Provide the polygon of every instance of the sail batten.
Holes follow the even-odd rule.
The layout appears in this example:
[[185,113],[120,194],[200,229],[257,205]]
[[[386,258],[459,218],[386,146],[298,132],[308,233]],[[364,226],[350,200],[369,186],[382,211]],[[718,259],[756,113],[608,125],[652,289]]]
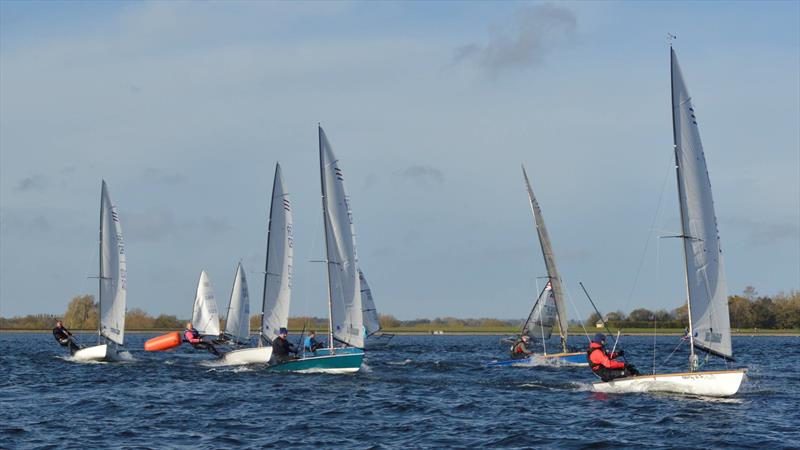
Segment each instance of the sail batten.
[[564,345],[568,336],[568,330],[567,317],[564,299],[564,291],[560,275],[557,268],[552,246],[547,229],[545,225],[541,210],[534,194],[524,165],[522,169],[525,182],[541,248],[550,284],[551,282],[559,327],[559,332]]
[[249,339],[250,331],[249,317],[250,311],[249,302],[250,304],[246,275],[240,262],[237,267],[226,319],[225,328],[225,334],[237,342],[245,342]]
[[124,343],[124,335],[126,304],[126,258],[124,240],[117,207],[113,204],[105,181],[103,181],[101,191],[100,236],[99,308],[100,312],[100,335],[120,345]]
[[693,342],[696,347],[727,358],[732,358],[732,352],[726,282],[724,272],[724,266],[708,170],[699,133],[695,111],[679,65],[674,50],[670,48],[674,139],[677,179],[685,260],[687,291]]
[[267,251],[265,266],[264,285],[262,303],[262,310],[261,335],[270,342],[276,337],[281,327],[287,327],[291,297],[293,257],[293,225],[292,206],[285,185],[280,164],[276,164],[270,208]]
[[344,184],[344,176],[323,129],[319,126],[320,163],[323,200],[323,219],[325,226],[326,254],[329,290],[330,316],[333,338],[352,346],[364,348],[363,319],[361,285],[349,197]]
[[196,329],[200,335],[215,336],[219,336],[220,330],[218,311],[215,293],[208,274],[203,270],[201,273],[196,292],[195,301],[193,307],[192,322],[194,329]]

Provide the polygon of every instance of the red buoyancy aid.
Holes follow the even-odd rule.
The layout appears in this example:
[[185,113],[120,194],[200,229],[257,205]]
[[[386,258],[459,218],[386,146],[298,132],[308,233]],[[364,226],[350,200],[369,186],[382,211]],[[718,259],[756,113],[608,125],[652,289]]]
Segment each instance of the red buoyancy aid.
[[592,342],[587,353],[587,358],[590,366],[593,371],[599,371],[602,366],[609,369],[620,369],[625,367],[624,362],[614,361],[613,358],[617,356],[613,353],[610,357],[606,353],[601,344]]

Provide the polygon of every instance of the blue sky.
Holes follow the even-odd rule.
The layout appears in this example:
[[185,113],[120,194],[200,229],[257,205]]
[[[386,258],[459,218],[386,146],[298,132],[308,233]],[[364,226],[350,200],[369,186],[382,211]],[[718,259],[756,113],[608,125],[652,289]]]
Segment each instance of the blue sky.
[[548,225],[574,316],[587,317],[590,311],[576,283],[583,280],[603,310],[678,307],[684,295],[681,248],[675,241],[656,239],[679,228],[671,150],[667,31],[679,36],[674,44],[695,105],[713,185],[730,294],[753,284],[763,295],[800,289],[800,8],[796,2],[405,2],[4,2],[0,2],[0,316],[63,311],[72,295],[95,292],[96,248],[100,180],[104,177],[121,212],[129,262],[128,307],[188,317],[200,270],[208,270],[221,304],[226,304],[238,260],[248,269],[254,311],[260,298],[269,192],[275,161],[281,162],[295,212],[296,262],[292,315],[326,313],[324,275],[321,265],[306,262],[323,254],[315,124],[321,121],[348,177],[360,259],[380,311],[405,319],[437,316],[518,318],[527,314],[544,268],[518,164],[525,162]]

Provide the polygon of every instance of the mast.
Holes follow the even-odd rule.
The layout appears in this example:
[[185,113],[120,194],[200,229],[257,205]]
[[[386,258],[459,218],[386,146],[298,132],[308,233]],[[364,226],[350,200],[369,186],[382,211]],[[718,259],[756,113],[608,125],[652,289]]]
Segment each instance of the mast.
[[326,203],[327,192],[325,187],[323,153],[322,128],[318,122],[319,157],[320,161],[321,195],[323,216],[326,253],[326,267],[327,289],[329,316],[329,349],[333,354],[333,327],[332,318],[333,314],[332,297],[332,290],[330,274],[330,260],[328,236],[328,213]]
[[269,259],[270,237],[272,230],[272,215],[274,206],[275,190],[279,174],[280,164],[276,162],[276,167],[274,177],[268,219],[268,236],[266,250],[264,275],[264,279],[262,295],[261,322],[259,333],[261,337],[259,340],[259,347],[263,346],[264,339],[271,343],[271,341],[268,337],[264,335],[264,327],[267,287],[267,282],[269,274]]
[[675,122],[675,110],[674,73],[674,51],[670,42],[671,105],[672,109],[673,149],[675,157],[675,164],[682,232],[681,240],[683,240],[686,296],[687,302],[688,325],[690,345],[689,370],[694,371],[696,367],[696,358],[694,344],[694,338],[691,309],[691,304],[689,282],[688,249],[686,243],[686,239],[693,239],[687,234],[689,230],[686,220],[686,206],[683,200],[685,196],[681,182],[682,174],[680,164],[677,130]]
[[101,193],[101,202],[99,228],[99,259],[98,282],[98,336],[102,336],[102,285],[104,277],[103,276],[103,234],[104,200],[106,188],[106,184],[104,180],[102,180]]

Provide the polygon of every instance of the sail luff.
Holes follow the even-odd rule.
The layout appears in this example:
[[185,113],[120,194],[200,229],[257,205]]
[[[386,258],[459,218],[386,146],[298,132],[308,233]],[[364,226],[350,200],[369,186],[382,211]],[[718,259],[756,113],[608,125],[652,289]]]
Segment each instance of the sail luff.
[[523,164],[522,170],[536,227],[540,245],[548,276],[552,286],[557,312],[559,327],[559,333],[561,337],[562,345],[562,349],[566,352],[566,340],[568,336],[568,330],[567,317],[564,299],[564,291],[561,279],[557,268],[550,238],[538,203],[533,192],[527,173]]
[[325,246],[326,248],[326,284],[327,290],[329,326],[328,335],[328,342],[330,350],[333,351],[334,345],[333,314],[333,310],[331,266],[331,261],[329,237],[329,222],[327,206],[327,200],[325,176],[325,171],[323,142],[324,136],[322,128],[318,125],[319,160],[320,162],[320,175],[321,195],[323,218]]
[[262,318],[260,330],[261,335],[270,343],[276,337],[280,328],[288,326],[288,317],[291,298],[293,253],[293,226],[291,206],[289,195],[285,189],[280,164],[276,164],[275,175],[270,206],[270,213],[268,229],[267,252],[265,263],[264,286],[262,298]]
[[112,201],[105,181],[103,180],[101,192],[100,237],[99,307],[99,334],[107,339],[120,345],[124,343],[124,334],[126,303],[126,259],[124,241],[118,211]]
[[732,357],[729,316],[724,266],[710,181],[695,114],[674,50],[670,48],[671,82],[673,117],[673,132],[676,160],[676,168],[685,260],[687,293],[690,321],[690,330],[693,346],[727,358]]

